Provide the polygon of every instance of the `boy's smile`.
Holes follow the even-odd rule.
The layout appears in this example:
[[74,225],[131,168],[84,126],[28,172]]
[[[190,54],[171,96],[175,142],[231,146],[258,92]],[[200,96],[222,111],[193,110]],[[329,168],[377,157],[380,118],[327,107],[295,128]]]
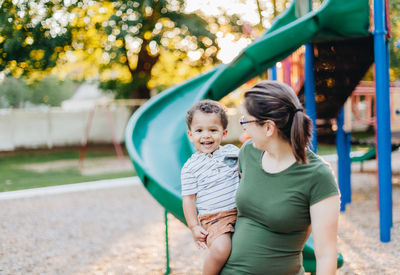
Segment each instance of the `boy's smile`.
[[200,111],[196,111],[193,116],[193,119],[190,128],[187,133],[191,142],[193,142],[196,149],[201,153],[212,153],[218,149],[222,140],[227,134],[227,130],[223,128],[220,116],[215,113],[204,113]]

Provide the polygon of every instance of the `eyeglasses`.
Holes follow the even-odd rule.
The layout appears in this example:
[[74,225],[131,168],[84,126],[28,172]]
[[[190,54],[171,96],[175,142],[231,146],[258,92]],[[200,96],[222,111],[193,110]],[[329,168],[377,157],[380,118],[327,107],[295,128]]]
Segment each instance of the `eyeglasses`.
[[252,120],[244,121],[242,117],[239,121],[240,125],[243,126],[246,124],[250,123],[259,122],[265,122],[265,120],[258,120],[260,119]]

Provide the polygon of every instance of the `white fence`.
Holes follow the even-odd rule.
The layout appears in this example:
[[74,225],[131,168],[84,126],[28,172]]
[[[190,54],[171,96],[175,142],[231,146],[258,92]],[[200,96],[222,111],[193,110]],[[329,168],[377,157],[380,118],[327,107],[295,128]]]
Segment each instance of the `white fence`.
[[[51,148],[55,146],[80,145],[83,143],[88,122],[90,110],[71,111],[67,111],[60,108],[50,108],[46,110],[12,109],[0,109],[0,151],[7,151],[19,148]],[[94,114],[88,138],[88,142],[99,143],[112,143],[112,132],[104,108],[96,108]],[[114,127],[115,134],[118,141],[122,142],[124,138],[124,130],[130,115],[129,109],[122,106],[111,106],[109,110]]]
[[[60,108],[50,108],[46,110],[12,109],[0,109],[0,151],[9,151],[24,148],[51,148],[55,146],[60,146],[81,145],[84,140],[90,114],[90,110],[78,111],[64,110]],[[93,143],[112,143],[112,134],[105,109],[97,107],[95,110],[88,137],[88,142]],[[130,115],[129,108],[122,106],[110,106],[110,112],[116,137],[119,142],[123,142],[125,128]],[[239,114],[233,114],[229,116],[228,135],[225,141],[230,142],[237,140],[242,131],[241,130],[238,122]]]

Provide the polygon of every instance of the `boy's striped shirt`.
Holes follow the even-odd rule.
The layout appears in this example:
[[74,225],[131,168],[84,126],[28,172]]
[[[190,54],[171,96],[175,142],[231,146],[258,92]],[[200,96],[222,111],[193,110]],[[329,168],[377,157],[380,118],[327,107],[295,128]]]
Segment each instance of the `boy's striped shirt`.
[[182,196],[196,194],[196,205],[200,215],[212,213],[236,208],[235,197],[239,182],[237,160],[239,149],[233,145],[229,144],[221,147],[210,156],[203,153],[196,153],[191,156],[182,168],[181,175]]

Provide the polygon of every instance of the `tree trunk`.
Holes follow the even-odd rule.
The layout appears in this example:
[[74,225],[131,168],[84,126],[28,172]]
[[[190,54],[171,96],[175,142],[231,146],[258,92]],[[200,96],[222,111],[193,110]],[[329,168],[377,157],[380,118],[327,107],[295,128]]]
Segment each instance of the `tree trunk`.
[[258,26],[260,30],[264,29],[263,24],[263,18],[262,11],[260,3],[260,0],[256,0],[257,8],[258,13],[260,22],[259,22]]
[[141,49],[138,55],[138,59],[136,69],[130,70],[132,77],[132,87],[131,98],[150,98],[150,90],[148,87],[148,83],[151,77],[151,71],[153,67],[159,58],[159,54],[155,55],[150,55],[148,48],[149,40],[144,40],[142,44]]
[[277,9],[276,0],[272,0],[273,8],[273,17],[275,18],[277,15]]

